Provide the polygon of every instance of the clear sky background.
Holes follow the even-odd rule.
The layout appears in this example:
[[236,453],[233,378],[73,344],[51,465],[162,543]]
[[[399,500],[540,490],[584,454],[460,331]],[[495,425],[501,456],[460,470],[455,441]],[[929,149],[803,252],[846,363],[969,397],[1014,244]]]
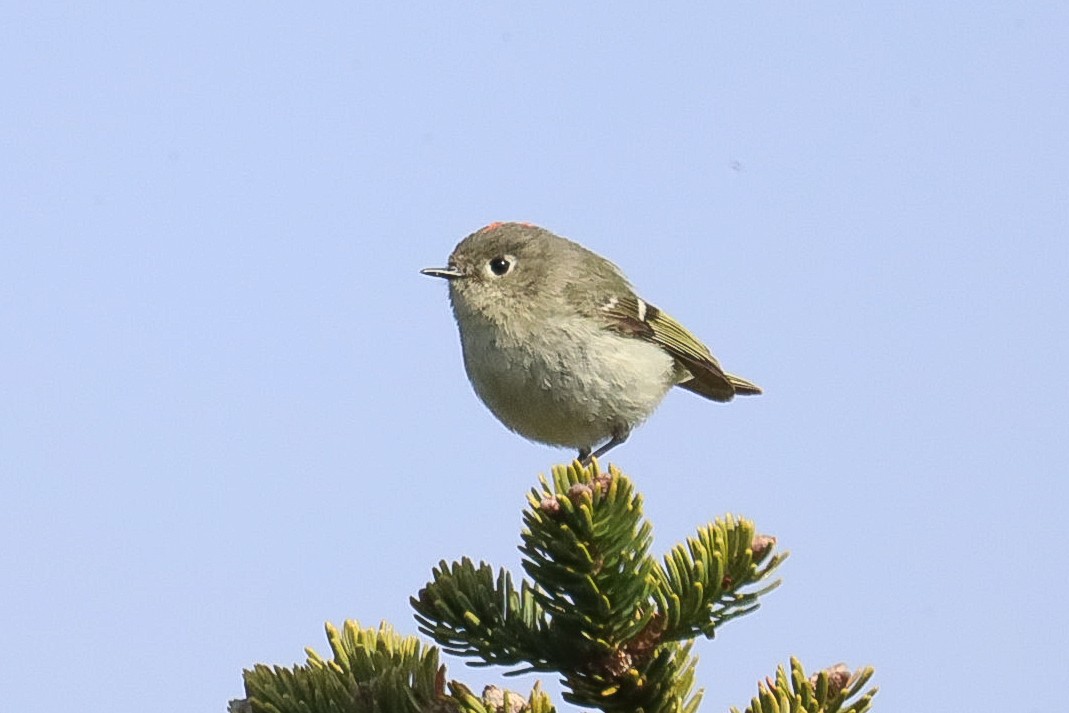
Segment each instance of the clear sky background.
[[[707,340],[726,367],[765,386],[766,395],[719,406],[679,390],[611,459],[638,481],[662,551],[725,511],[746,515],[793,553],[762,609],[697,646],[707,712],[747,703],[759,679],[795,653],[812,669],[840,662],[877,666],[878,711],[1040,711],[1064,704],[1069,638],[1069,486],[1069,6],[1064,3],[912,3],[562,4],[9,3],[0,13],[0,676],[4,711],[218,711],[240,694],[243,666],[303,661],[305,645],[325,652],[323,621],[389,622],[415,633],[408,602],[439,560],[467,556],[518,569],[519,515],[537,475],[572,455],[512,436],[478,402],[465,379],[444,285],[417,272],[443,263],[457,240],[493,219],[537,221],[614,259],[643,294]],[[499,675],[449,659],[450,674],[479,688]]]

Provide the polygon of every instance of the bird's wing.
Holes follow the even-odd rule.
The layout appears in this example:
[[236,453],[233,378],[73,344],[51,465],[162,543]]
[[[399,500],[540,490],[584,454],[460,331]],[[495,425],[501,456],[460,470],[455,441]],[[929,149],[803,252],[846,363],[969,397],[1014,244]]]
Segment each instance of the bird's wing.
[[726,373],[707,347],[678,322],[656,307],[645,302],[633,294],[608,298],[600,307],[608,328],[623,334],[647,340],[661,346],[691,375],[677,385],[708,398],[717,401],[729,401],[737,394],[761,394],[761,389],[745,379]]

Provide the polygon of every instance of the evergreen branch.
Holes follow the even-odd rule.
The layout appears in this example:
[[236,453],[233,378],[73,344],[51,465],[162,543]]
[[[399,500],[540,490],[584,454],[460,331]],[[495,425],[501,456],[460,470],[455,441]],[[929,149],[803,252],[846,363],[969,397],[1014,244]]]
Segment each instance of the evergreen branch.
[[[861,692],[874,673],[872,667],[864,667],[852,673],[844,664],[839,664],[807,678],[799,660],[792,657],[790,663],[790,675],[782,666],[778,667],[775,679],[767,678],[758,685],[758,695],[753,698],[744,713],[865,713],[871,709],[872,700],[878,690],[877,686]],[[732,713],[740,713],[733,706]]]
[[518,694],[489,685],[479,698],[461,683],[446,680],[445,666],[439,665],[437,648],[423,645],[417,637],[400,635],[384,622],[378,629],[362,629],[357,622],[346,621],[342,633],[328,623],[326,629],[333,658],[327,661],[309,648],[307,664],[289,668],[258,665],[244,672],[246,699],[231,702],[230,711],[237,713],[556,713],[550,700],[537,683],[527,699]]
[[530,664],[516,673],[537,670],[554,670],[545,649],[552,644],[552,632],[538,599],[537,592],[525,581],[517,592],[508,572],[502,569],[495,578],[491,565],[482,562],[477,569],[469,558],[449,566],[444,560],[432,572],[432,580],[411,601],[421,631],[431,637],[449,653],[482,659],[468,663],[474,666]]
[[[411,600],[420,628],[448,652],[477,659],[468,665],[523,667],[506,673],[534,670],[559,672],[570,703],[614,713],[696,713],[703,692],[694,690],[696,659],[690,652],[696,635],[712,636],[719,625],[757,609],[760,597],[779,584],[766,581],[787,555],[774,552],[775,538],[755,534],[754,523],[729,515],[703,527],[657,562],[649,554],[653,533],[630,481],[613,467],[605,474],[594,465],[558,467],[529,494],[522,536],[523,567],[531,579],[515,587],[509,573],[466,558],[451,565],[443,561],[432,571],[432,580]],[[291,668],[259,666],[245,673],[246,699],[232,702],[232,713],[556,713],[549,699],[537,685],[527,698],[490,686],[479,696],[457,681],[447,681],[435,647],[423,645],[416,637],[401,637],[384,623],[375,631],[347,621],[343,632],[326,625],[333,658],[327,661],[309,649],[307,664]],[[867,713],[877,689],[864,690],[873,672],[869,667],[851,674],[842,664],[808,678],[796,658],[761,684],[746,713]]]
[[552,483],[541,477],[541,489],[534,488],[529,495],[529,507],[525,510],[521,549],[525,571],[537,583],[536,595],[562,635],[571,635],[570,649],[588,657],[607,654],[638,635],[648,625],[654,612],[649,603],[655,580],[656,562],[647,554],[652,540],[652,527],[642,518],[642,504],[630,481],[613,468],[608,474],[600,473],[596,463],[586,469],[576,462],[567,467],[557,466],[552,471]]
[[465,685],[453,681],[449,685],[450,693],[463,713],[557,713],[549,698],[542,690],[540,684],[536,683],[529,697],[525,699],[519,694],[492,686],[485,687],[481,697],[475,696]]
[[683,640],[699,634],[712,638],[717,627],[730,620],[754,611],[759,606],[758,598],[776,588],[778,580],[758,589],[746,589],[767,578],[786,557],[786,553],[771,555],[776,538],[756,535],[753,522],[728,516],[698,529],[697,535],[687,539],[687,543],[676,545],[664,558],[664,565],[656,570],[659,585],[655,593],[659,611],[665,618],[663,638],[667,640]]
[[701,700],[702,692],[693,693],[694,679],[697,659],[690,655],[691,644],[671,643],[659,645],[650,655],[636,655],[626,649],[619,650],[610,660],[599,662],[566,673],[564,680],[569,690],[563,694],[566,701],[586,707],[594,707],[607,713],[695,713]]
[[531,491],[522,536],[523,567],[537,585],[536,592],[557,635],[556,661],[568,690],[566,700],[605,711],[675,712],[696,710],[701,694],[692,694],[695,659],[689,655],[690,646],[663,640],[663,616],[656,611],[657,562],[648,554],[652,539],[652,526],[643,518],[641,497],[635,493],[631,481],[614,468],[603,474],[596,463],[584,469],[578,463],[553,469],[551,480],[540,478],[541,487]]
[[246,696],[243,706],[252,713],[422,713],[429,710],[452,711],[459,710],[444,693],[444,667],[439,665],[437,648],[423,646],[417,638],[400,636],[385,622],[377,629],[361,629],[356,622],[346,621],[342,633],[328,623],[325,627],[334,659],[327,661],[309,649],[307,665],[289,668],[258,665],[244,672]]

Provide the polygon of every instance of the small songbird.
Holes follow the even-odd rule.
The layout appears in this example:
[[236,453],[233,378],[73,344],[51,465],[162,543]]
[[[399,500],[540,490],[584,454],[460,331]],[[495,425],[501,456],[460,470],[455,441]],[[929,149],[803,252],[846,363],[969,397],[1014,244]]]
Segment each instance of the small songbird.
[[749,381],[725,372],[707,347],[670,316],[638,297],[617,266],[578,244],[532,224],[510,222],[491,224],[462,239],[450,256],[447,267],[423,269],[422,274],[448,279],[451,303],[459,329],[465,369],[477,395],[507,428],[529,439],[551,445],[577,448],[584,464],[626,441],[631,431],[653,412],[671,387],[676,385],[712,400],[725,402],[737,395],[761,394],[761,389]]

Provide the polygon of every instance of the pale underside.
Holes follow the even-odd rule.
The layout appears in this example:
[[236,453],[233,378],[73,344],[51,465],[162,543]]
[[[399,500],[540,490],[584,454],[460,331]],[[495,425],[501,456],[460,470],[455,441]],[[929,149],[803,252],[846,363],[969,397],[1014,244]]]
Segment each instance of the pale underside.
[[635,427],[650,415],[671,387],[687,373],[681,373],[674,359],[658,345],[608,331],[579,318],[555,323],[552,328],[533,331],[520,340],[498,325],[494,326],[477,319],[469,323],[461,335],[465,366],[477,394],[498,419],[512,430],[532,440],[548,444],[586,449]]

